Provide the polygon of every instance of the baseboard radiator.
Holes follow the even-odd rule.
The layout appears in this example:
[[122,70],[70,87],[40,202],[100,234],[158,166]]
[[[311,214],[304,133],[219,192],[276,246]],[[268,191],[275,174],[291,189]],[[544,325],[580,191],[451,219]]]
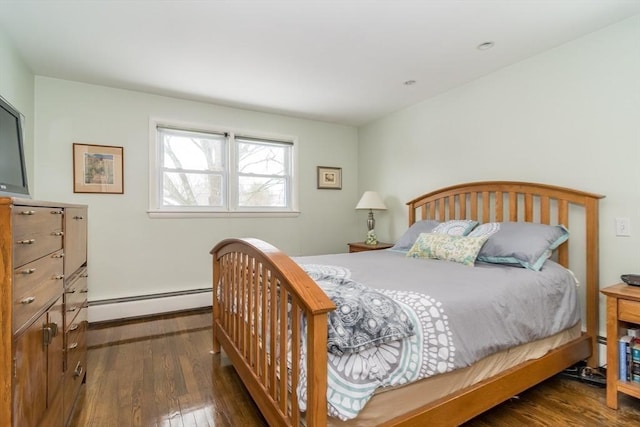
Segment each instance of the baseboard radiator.
[[191,290],[153,294],[138,296],[90,301],[88,304],[88,319],[89,323],[140,317],[158,314],[189,310],[211,306],[212,304],[212,288],[204,288]]

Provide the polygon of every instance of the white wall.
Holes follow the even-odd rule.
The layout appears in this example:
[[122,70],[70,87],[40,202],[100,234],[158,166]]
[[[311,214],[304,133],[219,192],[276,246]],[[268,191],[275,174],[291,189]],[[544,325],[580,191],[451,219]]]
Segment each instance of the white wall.
[[[380,191],[391,211],[378,217],[378,232],[380,239],[393,241],[406,229],[407,213],[404,203],[421,194],[452,184],[489,179],[531,181],[558,185],[606,195],[600,204],[601,288],[617,282],[621,273],[640,272],[640,65],[640,16],[636,16],[484,77],[476,81],[364,126],[359,131],[359,183]],[[632,237],[614,237],[614,217],[631,218]],[[604,336],[604,307],[601,307],[601,330]]]
[[[290,254],[311,254],[347,251],[346,243],[358,237],[356,206],[357,200],[357,132],[355,128],[217,106],[136,92],[36,76],[36,140],[35,173],[37,198],[89,204],[89,245],[90,301],[210,287],[211,275],[210,249],[220,240],[227,237],[250,236],[264,239]],[[184,122],[212,124],[271,133],[297,136],[299,143],[299,203],[301,214],[295,218],[243,218],[151,219],[147,216],[148,196],[149,117],[157,117]],[[72,187],[72,146],[73,142],[124,146],[124,195],[100,194],[74,194]],[[316,169],[318,165],[343,167],[343,187],[341,191],[316,189]]]
[[25,161],[28,172],[28,184],[33,191],[34,175],[33,171],[34,143],[33,133],[34,125],[34,75],[18,53],[14,48],[11,42],[0,28],[0,95],[4,98],[16,108],[25,116],[25,120],[23,128],[23,133],[25,157]]
[[[640,272],[640,168],[640,22],[640,17],[634,17],[374,122],[356,130],[345,127],[65,81],[37,77],[35,85],[36,145],[35,164],[29,168],[34,197],[90,204],[91,300],[204,287],[209,286],[210,269],[209,248],[224,236],[253,235],[269,240],[292,255],[343,251],[345,242],[360,239],[365,216],[352,211],[362,190],[378,190],[391,210],[376,214],[379,239],[394,242],[406,227],[406,201],[417,195],[453,183],[489,179],[525,180],[555,184],[607,195],[601,203],[601,286],[616,282],[621,272]],[[145,213],[147,206],[148,120],[150,116],[172,117],[177,120],[212,123],[299,136],[301,176],[300,217],[292,219],[230,219],[150,220]],[[125,146],[125,195],[84,195],[72,193],[71,144],[77,142]],[[32,119],[33,77],[0,33],[0,92]],[[316,190],[315,167],[319,165],[342,166],[345,184],[342,191]],[[614,237],[614,217],[630,217],[632,224],[632,238]]]

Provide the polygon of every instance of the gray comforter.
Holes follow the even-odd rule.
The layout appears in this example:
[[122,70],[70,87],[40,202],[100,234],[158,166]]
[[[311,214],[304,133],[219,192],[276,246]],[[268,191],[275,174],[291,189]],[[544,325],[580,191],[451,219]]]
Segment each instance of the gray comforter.
[[[536,272],[522,268],[479,263],[472,267],[445,261],[409,258],[402,252],[385,250],[354,253],[293,258],[308,271],[322,271],[322,278],[335,274],[379,290],[403,305],[415,323],[417,335],[395,342],[387,343],[358,353],[341,356],[329,354],[329,387],[328,394],[330,414],[342,419],[354,418],[377,388],[402,384],[467,366],[489,355],[507,348],[544,338],[575,325],[580,320],[575,278],[570,271],[551,261],[547,261],[541,271]],[[305,390],[298,390],[304,400]]]

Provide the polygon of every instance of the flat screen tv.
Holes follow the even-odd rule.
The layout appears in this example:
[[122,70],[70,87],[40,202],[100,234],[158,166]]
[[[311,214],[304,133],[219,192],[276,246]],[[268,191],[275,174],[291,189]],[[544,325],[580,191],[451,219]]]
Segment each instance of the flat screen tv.
[[19,111],[0,96],[0,195],[6,196],[29,197],[30,195],[27,182],[27,174],[25,163],[23,141],[23,118]]

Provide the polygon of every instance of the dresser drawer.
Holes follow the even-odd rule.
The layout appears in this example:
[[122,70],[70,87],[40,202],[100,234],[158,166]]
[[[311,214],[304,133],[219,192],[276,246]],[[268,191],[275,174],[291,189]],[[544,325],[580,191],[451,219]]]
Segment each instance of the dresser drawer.
[[88,308],[84,307],[76,311],[72,320],[69,315],[66,316],[67,318],[65,329],[65,333],[72,333],[73,331],[77,331],[84,328],[86,330],[88,326],[87,315],[87,309]]
[[87,349],[86,348],[86,331],[87,327],[86,314],[86,309],[82,309],[76,318],[79,322],[71,326],[69,331],[66,332],[66,368],[64,384],[64,396],[65,414],[69,414],[77,397],[79,389],[86,374]]
[[76,318],[76,322],[73,323],[65,334],[66,338],[65,350],[67,363],[66,368],[67,374],[75,372],[79,374],[78,366],[78,362],[82,367],[83,372],[86,367],[86,354],[87,350],[86,345],[86,334],[88,323],[86,320],[86,309],[83,309]]
[[32,289],[36,287],[43,282],[52,280],[59,281],[63,281],[63,252],[60,250],[41,258],[17,268],[14,270],[13,291],[14,295],[19,297],[30,293]]
[[83,323],[87,323],[87,306],[86,301],[69,306],[66,306],[65,325],[65,330],[75,329],[79,325]]
[[619,299],[618,302],[618,316],[619,320],[640,324],[640,302],[631,300]]
[[65,289],[65,301],[68,323],[70,323],[81,308],[86,307],[87,303],[87,294],[88,290],[87,279],[87,270],[83,269],[73,280]]
[[13,285],[13,332],[17,331],[30,319],[44,308],[63,292],[63,264],[60,251],[51,255],[37,260],[14,270]]
[[55,208],[41,208],[21,206],[14,206],[12,212],[14,252],[13,259],[15,267],[20,266],[54,251],[62,248],[62,241],[63,232],[62,230],[63,210]]
[[86,331],[88,323],[86,320],[86,309],[82,309],[76,317],[76,320],[70,326],[66,332],[66,342],[65,347],[67,362],[67,370],[73,369],[77,361],[84,357],[84,353],[86,353]]

